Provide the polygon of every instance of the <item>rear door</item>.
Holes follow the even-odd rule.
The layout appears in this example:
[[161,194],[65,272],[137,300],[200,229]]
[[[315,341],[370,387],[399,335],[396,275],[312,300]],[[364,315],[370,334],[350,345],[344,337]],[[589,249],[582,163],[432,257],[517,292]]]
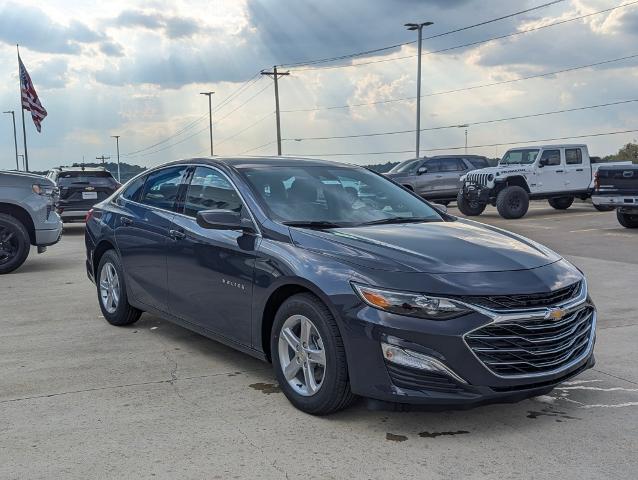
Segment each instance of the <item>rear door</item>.
[[172,314],[244,345],[251,346],[251,315],[253,284],[253,274],[258,236],[240,231],[207,229],[197,225],[196,216],[198,211],[216,209],[232,210],[250,216],[240,196],[227,176],[217,169],[206,166],[197,166],[194,171],[186,192],[183,212],[175,216],[171,228],[174,236],[170,239],[167,259],[170,309]]
[[540,182],[536,182],[542,184],[542,193],[560,192],[564,192],[565,188],[565,181],[564,177],[565,169],[563,163],[560,149],[548,149],[542,151],[540,162],[544,163],[543,167],[538,169],[538,173],[540,177]]
[[564,179],[565,189],[569,191],[574,190],[586,190],[589,186],[591,182],[591,167],[584,165],[583,154],[582,150],[579,146],[574,148],[565,148],[565,172]]
[[141,179],[146,179],[140,192],[135,194],[135,199],[126,199],[124,194],[118,202],[122,210],[115,222],[115,236],[130,294],[139,302],[163,311],[168,311],[168,290],[166,264],[166,251],[170,229],[177,203],[180,185],[188,167],[184,166],[175,166],[156,170]]

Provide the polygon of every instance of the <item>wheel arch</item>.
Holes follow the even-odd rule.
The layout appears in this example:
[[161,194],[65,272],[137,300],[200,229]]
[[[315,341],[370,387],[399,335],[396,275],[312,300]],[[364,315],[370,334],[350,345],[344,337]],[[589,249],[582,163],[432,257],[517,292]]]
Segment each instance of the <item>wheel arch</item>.
[[16,204],[5,202],[0,202],[0,212],[11,216],[15,218],[23,224],[28,232],[31,245],[36,245],[35,226],[30,213],[24,208]]
[[119,254],[115,243],[108,239],[102,239],[96,246],[93,252],[92,262],[94,275],[97,275],[97,269],[99,265],[101,259],[105,252],[109,250],[115,250]]
[[530,191],[529,186],[528,187],[527,180],[522,176],[518,175],[516,176],[508,177],[504,183],[503,188],[507,186],[518,186],[522,187],[529,195]]

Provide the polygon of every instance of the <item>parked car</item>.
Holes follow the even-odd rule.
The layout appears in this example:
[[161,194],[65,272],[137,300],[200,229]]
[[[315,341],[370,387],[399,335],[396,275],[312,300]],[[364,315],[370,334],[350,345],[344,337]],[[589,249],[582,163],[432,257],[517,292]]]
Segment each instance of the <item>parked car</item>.
[[592,199],[594,205],[611,208],[615,208],[618,221],[621,225],[627,228],[638,228],[638,165],[624,165],[620,166],[608,165],[603,165],[597,170],[595,180],[595,190]]
[[120,185],[115,179],[110,172],[100,167],[60,167],[51,170],[47,176],[56,183],[59,189],[59,200],[57,206],[57,211],[64,222],[84,221],[88,212],[93,205],[105,199],[118,189]]
[[[462,177],[462,186],[458,193],[457,203],[460,211],[465,215],[472,216],[480,215],[489,203],[497,207],[499,213],[503,218],[512,219],[520,218],[526,214],[531,199],[547,199],[553,208],[563,210],[571,206],[575,198],[584,200],[590,198],[594,190],[593,180],[595,172],[602,165],[616,165],[627,164],[631,162],[621,162],[598,164],[591,164],[587,145],[548,145],[544,146],[511,149],[505,154],[497,167],[485,168],[470,172]],[[609,211],[609,206],[597,205],[599,211]]]
[[37,247],[38,254],[45,252],[47,247],[58,242],[62,231],[62,224],[59,217],[55,211],[55,203],[57,192],[54,183],[43,176],[20,172],[0,171],[0,274],[5,274],[13,271],[20,267],[26,260],[29,254],[31,246]]
[[215,158],[183,160],[157,167],[131,180],[115,195],[93,207],[85,229],[87,275],[96,282],[98,304],[106,321],[118,326],[133,324],[145,311],[162,317],[271,363],[284,395],[298,408],[311,414],[326,414],[346,407],[358,395],[388,402],[466,406],[495,401],[512,401],[547,393],[557,384],[593,366],[596,314],[583,273],[551,250],[521,236],[444,213],[414,193],[365,168],[317,160],[274,158]]
[[409,160],[398,165],[389,171],[386,176],[415,192],[424,198],[437,201],[439,203],[446,205],[451,201],[456,200],[461,183],[460,177],[472,170],[489,167],[488,160],[484,157],[473,155],[463,155],[461,156],[437,156],[426,158]]

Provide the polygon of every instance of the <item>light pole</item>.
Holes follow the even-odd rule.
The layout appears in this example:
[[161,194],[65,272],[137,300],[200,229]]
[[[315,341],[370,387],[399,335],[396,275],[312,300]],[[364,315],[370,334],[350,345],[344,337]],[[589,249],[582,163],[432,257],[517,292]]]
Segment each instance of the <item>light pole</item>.
[[17,156],[22,158],[23,167],[26,171],[25,156],[23,154],[20,154]]
[[421,63],[422,41],[422,28],[433,24],[433,22],[424,22],[422,23],[408,23],[404,25],[410,31],[418,30],[418,48],[417,71],[417,96],[416,119],[416,158],[418,159],[420,155],[420,111],[421,89]]
[[15,111],[11,110],[9,111],[4,111],[3,113],[12,115],[13,126],[14,144],[15,151],[16,169],[18,171],[20,170],[19,165],[18,159],[17,138],[16,132],[15,117]]
[[210,91],[206,92],[200,92],[200,94],[205,95],[208,97],[209,110],[209,124],[210,144],[210,155],[213,156],[213,143],[212,110],[212,95],[216,92]]
[[117,162],[118,174],[118,182],[121,183],[120,161],[119,145],[119,141],[120,135],[114,135],[110,137],[117,139],[116,140]]
[[467,156],[468,150],[468,131],[469,125],[467,124],[463,124],[465,125],[460,125],[456,126],[459,128],[463,128],[465,129],[464,134],[465,132],[465,153]]

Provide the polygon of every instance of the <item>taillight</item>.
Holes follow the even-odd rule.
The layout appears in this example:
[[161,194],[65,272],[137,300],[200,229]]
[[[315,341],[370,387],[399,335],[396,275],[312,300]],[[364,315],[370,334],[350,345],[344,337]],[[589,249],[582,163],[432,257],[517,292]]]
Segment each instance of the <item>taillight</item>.
[[599,172],[597,171],[595,172],[594,181],[594,187],[596,191],[599,191],[600,187],[600,183]]
[[93,216],[94,209],[90,209],[87,213],[85,219],[85,223],[87,223]]

